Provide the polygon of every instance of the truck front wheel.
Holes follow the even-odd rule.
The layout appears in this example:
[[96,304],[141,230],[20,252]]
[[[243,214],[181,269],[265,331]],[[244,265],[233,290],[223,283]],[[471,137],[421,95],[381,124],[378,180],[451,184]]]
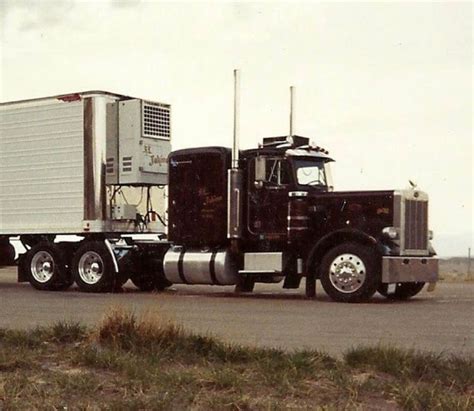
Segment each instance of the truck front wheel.
[[370,248],[356,243],[344,243],[329,250],[323,258],[320,269],[320,280],[325,291],[333,300],[343,302],[360,302],[368,300],[376,291],[378,287],[380,274],[377,268],[377,256]]
[[70,272],[67,268],[61,251],[57,245],[53,243],[39,243],[30,249],[27,253],[22,267],[26,274],[31,285],[35,288],[41,290],[59,291],[67,289],[72,283]]
[[105,244],[99,241],[88,241],[79,248],[75,254],[73,260],[72,267],[76,283],[81,291],[88,292],[109,292],[113,290],[116,278],[116,274],[114,264],[111,256]]

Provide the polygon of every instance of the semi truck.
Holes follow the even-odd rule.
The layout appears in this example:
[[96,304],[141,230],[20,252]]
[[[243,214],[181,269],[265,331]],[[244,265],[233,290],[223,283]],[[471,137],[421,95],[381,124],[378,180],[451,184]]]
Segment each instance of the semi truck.
[[130,279],[140,290],[163,290],[174,284],[199,284],[235,286],[235,292],[252,292],[256,283],[281,283],[284,289],[299,288],[304,281],[306,297],[314,298],[317,279],[331,299],[342,302],[360,302],[369,300],[377,291],[389,299],[407,299],[419,293],[427,282],[432,290],[438,278],[438,260],[430,242],[432,235],[428,223],[428,195],[419,189],[371,191],[334,191],[330,170],[333,160],[328,151],[291,131],[288,135],[264,138],[257,148],[240,150],[238,146],[238,89],[236,85],[234,112],[234,141],[231,148],[219,146],[192,148],[171,151],[171,105],[102,91],[90,91],[0,104],[0,264],[12,264],[15,253],[10,240],[17,237],[26,250],[17,260],[19,282],[28,282],[38,290],[66,290],[74,283],[83,292],[113,292]]

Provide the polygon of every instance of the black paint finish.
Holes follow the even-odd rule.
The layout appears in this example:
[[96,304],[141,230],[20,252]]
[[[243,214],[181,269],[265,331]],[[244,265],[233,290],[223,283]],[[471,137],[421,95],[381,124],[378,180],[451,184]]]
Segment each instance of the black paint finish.
[[226,224],[227,218],[227,170],[230,166],[230,150],[220,147],[209,147],[203,148],[182,150],[173,152],[169,158],[169,238],[171,242],[189,247],[213,247],[225,244],[227,236]]
[[[291,250],[305,259],[316,244],[334,233],[358,233],[374,240],[381,240],[382,228],[393,225],[393,191],[370,191],[330,192],[320,187],[298,186],[292,174],[283,184],[264,184],[260,187],[255,185],[255,163],[254,158],[258,155],[279,156],[291,166],[291,160],[284,157],[283,150],[271,149],[241,151],[240,166],[244,173],[244,194],[243,237],[241,246],[244,251],[274,251]],[[228,245],[227,234],[227,171],[231,165],[231,154],[229,149],[221,147],[202,148],[181,150],[171,153],[169,160],[170,179],[169,194],[169,238],[173,243],[189,247],[224,247]],[[307,228],[296,241],[288,236],[289,195],[290,191],[305,191],[309,194],[302,201],[307,203],[299,207],[307,213]]]

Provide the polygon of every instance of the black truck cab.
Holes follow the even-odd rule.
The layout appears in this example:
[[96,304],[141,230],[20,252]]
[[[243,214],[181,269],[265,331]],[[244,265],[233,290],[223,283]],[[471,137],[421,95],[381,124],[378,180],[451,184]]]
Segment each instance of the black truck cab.
[[[242,184],[237,201],[238,213],[242,230],[237,242],[228,235],[228,212],[230,207],[228,173],[231,168],[231,150],[223,147],[210,147],[182,150],[171,153],[169,160],[170,177],[169,196],[169,240],[175,245],[176,263],[171,259],[170,266],[177,265],[171,271],[170,281],[175,280],[186,261],[186,253],[226,252],[232,262],[231,276],[236,282],[277,281],[285,278],[284,286],[297,287],[304,276],[311,287],[315,279],[320,279],[326,291],[333,299],[341,301],[360,301],[368,298],[377,290],[388,295],[388,284],[395,284],[395,293],[390,294],[405,298],[414,295],[421,290],[425,282],[435,282],[437,277],[437,261],[429,242],[427,206],[428,200],[425,193],[390,190],[334,192],[329,165],[333,160],[325,149],[310,144],[307,138],[295,136],[267,138],[258,148],[240,151],[239,168],[242,173]],[[194,267],[194,260],[203,257],[193,255],[188,267]]]

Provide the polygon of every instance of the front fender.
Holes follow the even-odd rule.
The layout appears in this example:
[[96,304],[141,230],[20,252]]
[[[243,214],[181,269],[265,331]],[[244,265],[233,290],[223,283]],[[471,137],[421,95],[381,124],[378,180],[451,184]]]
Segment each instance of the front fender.
[[357,229],[348,228],[346,229],[341,229],[327,234],[318,240],[311,249],[306,260],[306,265],[308,274],[312,273],[319,277],[318,268],[322,259],[326,253],[328,251],[336,245],[346,242],[354,242],[374,248],[377,253],[382,254],[379,244],[375,238],[362,231]]

